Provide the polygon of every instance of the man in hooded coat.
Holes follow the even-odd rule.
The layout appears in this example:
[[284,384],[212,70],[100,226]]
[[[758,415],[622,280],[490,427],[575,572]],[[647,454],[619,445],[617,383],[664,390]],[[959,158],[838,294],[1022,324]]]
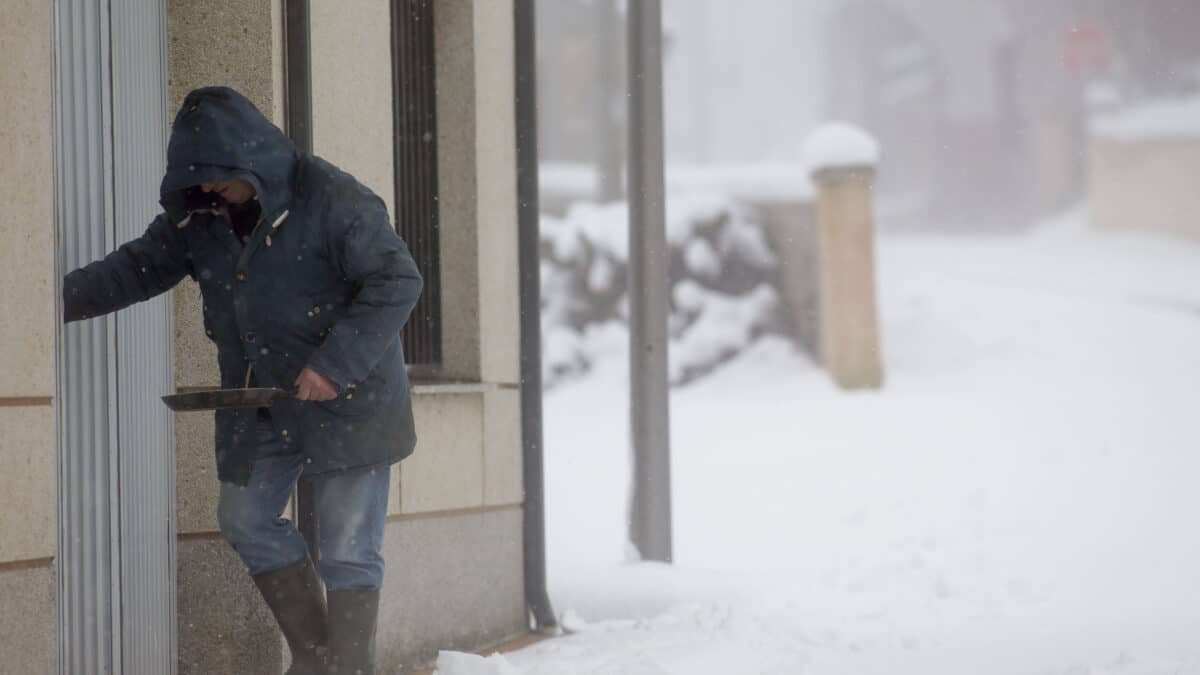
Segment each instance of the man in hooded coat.
[[[390,223],[383,201],[351,176],[318,157],[299,150],[244,97],[230,88],[210,87],[189,92],[173,123],[160,199],[163,210],[142,236],[103,258],[65,276],[63,290],[66,322],[104,315],[168,291],[187,275],[201,286],[205,332],[216,344],[222,388],[261,386],[295,390],[295,397],[279,400],[269,408],[216,410],[216,460],[220,489],[218,518],[223,535],[238,553],[275,616],[292,652],[291,673],[373,673],[374,634],[384,565],[381,554],[391,465],[410,454],[416,443],[409,386],[399,335],[419,296],[423,281],[407,248]],[[300,533],[281,514],[300,475],[314,481],[319,529],[319,561],[315,566]]]

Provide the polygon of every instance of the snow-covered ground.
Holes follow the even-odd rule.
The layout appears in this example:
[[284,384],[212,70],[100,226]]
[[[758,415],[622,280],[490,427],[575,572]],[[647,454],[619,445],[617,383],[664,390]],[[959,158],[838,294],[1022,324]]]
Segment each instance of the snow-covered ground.
[[769,338],[711,377],[672,393],[675,565],[628,562],[625,522],[629,461],[624,360],[619,355],[586,379],[557,388],[546,400],[549,566],[552,600],[571,633],[503,657],[444,656],[440,675],[714,675],[718,674],[1133,675],[1200,672],[1200,244],[1091,232],[1067,221],[1014,238],[889,237],[879,241],[879,284],[887,383],[880,393],[843,393],[783,340]]

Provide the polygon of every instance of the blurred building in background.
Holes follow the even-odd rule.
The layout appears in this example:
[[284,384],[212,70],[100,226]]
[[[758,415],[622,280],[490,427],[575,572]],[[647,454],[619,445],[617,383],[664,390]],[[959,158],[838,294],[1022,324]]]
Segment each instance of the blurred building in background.
[[1086,189],[1089,125],[1094,115],[1133,104],[1150,97],[1183,95],[1196,89],[1197,48],[1188,38],[1200,25],[1200,10],[1195,4],[1174,0],[1135,4],[1101,0],[1062,0],[1035,3],[1016,0],[844,0],[836,3],[825,36],[829,46],[827,114],[862,123],[879,137],[888,157],[883,189],[910,198],[918,219],[956,227],[1018,226],[1080,200]]
[[[1200,3],[1187,0],[754,0],[664,0],[664,99],[673,312],[675,383],[692,381],[732,357],[763,332],[785,332],[804,350],[815,354],[818,283],[813,197],[802,141],[827,121],[849,121],[869,131],[883,148],[873,200],[880,232],[1019,233],[1079,204],[1087,206],[1094,227],[1133,228],[1200,236],[1200,191],[1193,190],[1190,177],[1200,174],[1200,41]],[[550,291],[544,298],[549,339],[547,383],[586,371],[624,320],[624,216],[621,212],[625,109],[624,4],[619,0],[559,0],[543,4],[538,26],[542,165],[543,264]],[[755,309],[721,314],[723,340],[702,343],[695,328],[718,314],[716,307]]]
[[[1092,121],[1151,100],[1186,97],[1200,90],[1200,4],[1184,0],[1130,3],[1116,0],[762,0],[733,4],[716,0],[667,0],[664,5],[666,137],[669,162],[679,166],[799,162],[801,139],[822,121],[843,120],[862,125],[879,139],[885,155],[880,177],[881,227],[946,228],[959,231],[1019,229],[1044,216],[1079,202],[1088,191]],[[539,20],[543,159],[547,162],[548,204],[556,204],[557,187],[571,187],[570,194],[608,201],[619,197],[624,97],[621,3],[616,0],[566,0],[547,4]]]

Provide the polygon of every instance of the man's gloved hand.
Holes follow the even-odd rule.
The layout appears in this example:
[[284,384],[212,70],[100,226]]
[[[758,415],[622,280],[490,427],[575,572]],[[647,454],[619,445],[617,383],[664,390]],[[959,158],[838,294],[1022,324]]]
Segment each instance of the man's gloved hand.
[[328,401],[337,397],[337,388],[330,380],[309,368],[304,368],[294,383],[297,389],[296,398],[303,401]]

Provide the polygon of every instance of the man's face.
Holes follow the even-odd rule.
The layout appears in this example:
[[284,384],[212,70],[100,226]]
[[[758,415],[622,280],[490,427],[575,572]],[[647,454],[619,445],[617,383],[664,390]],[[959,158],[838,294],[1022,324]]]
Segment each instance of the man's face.
[[238,179],[233,179],[219,182],[201,184],[202,191],[206,193],[217,193],[227,202],[231,204],[242,204],[255,197],[255,189],[249,182]]

